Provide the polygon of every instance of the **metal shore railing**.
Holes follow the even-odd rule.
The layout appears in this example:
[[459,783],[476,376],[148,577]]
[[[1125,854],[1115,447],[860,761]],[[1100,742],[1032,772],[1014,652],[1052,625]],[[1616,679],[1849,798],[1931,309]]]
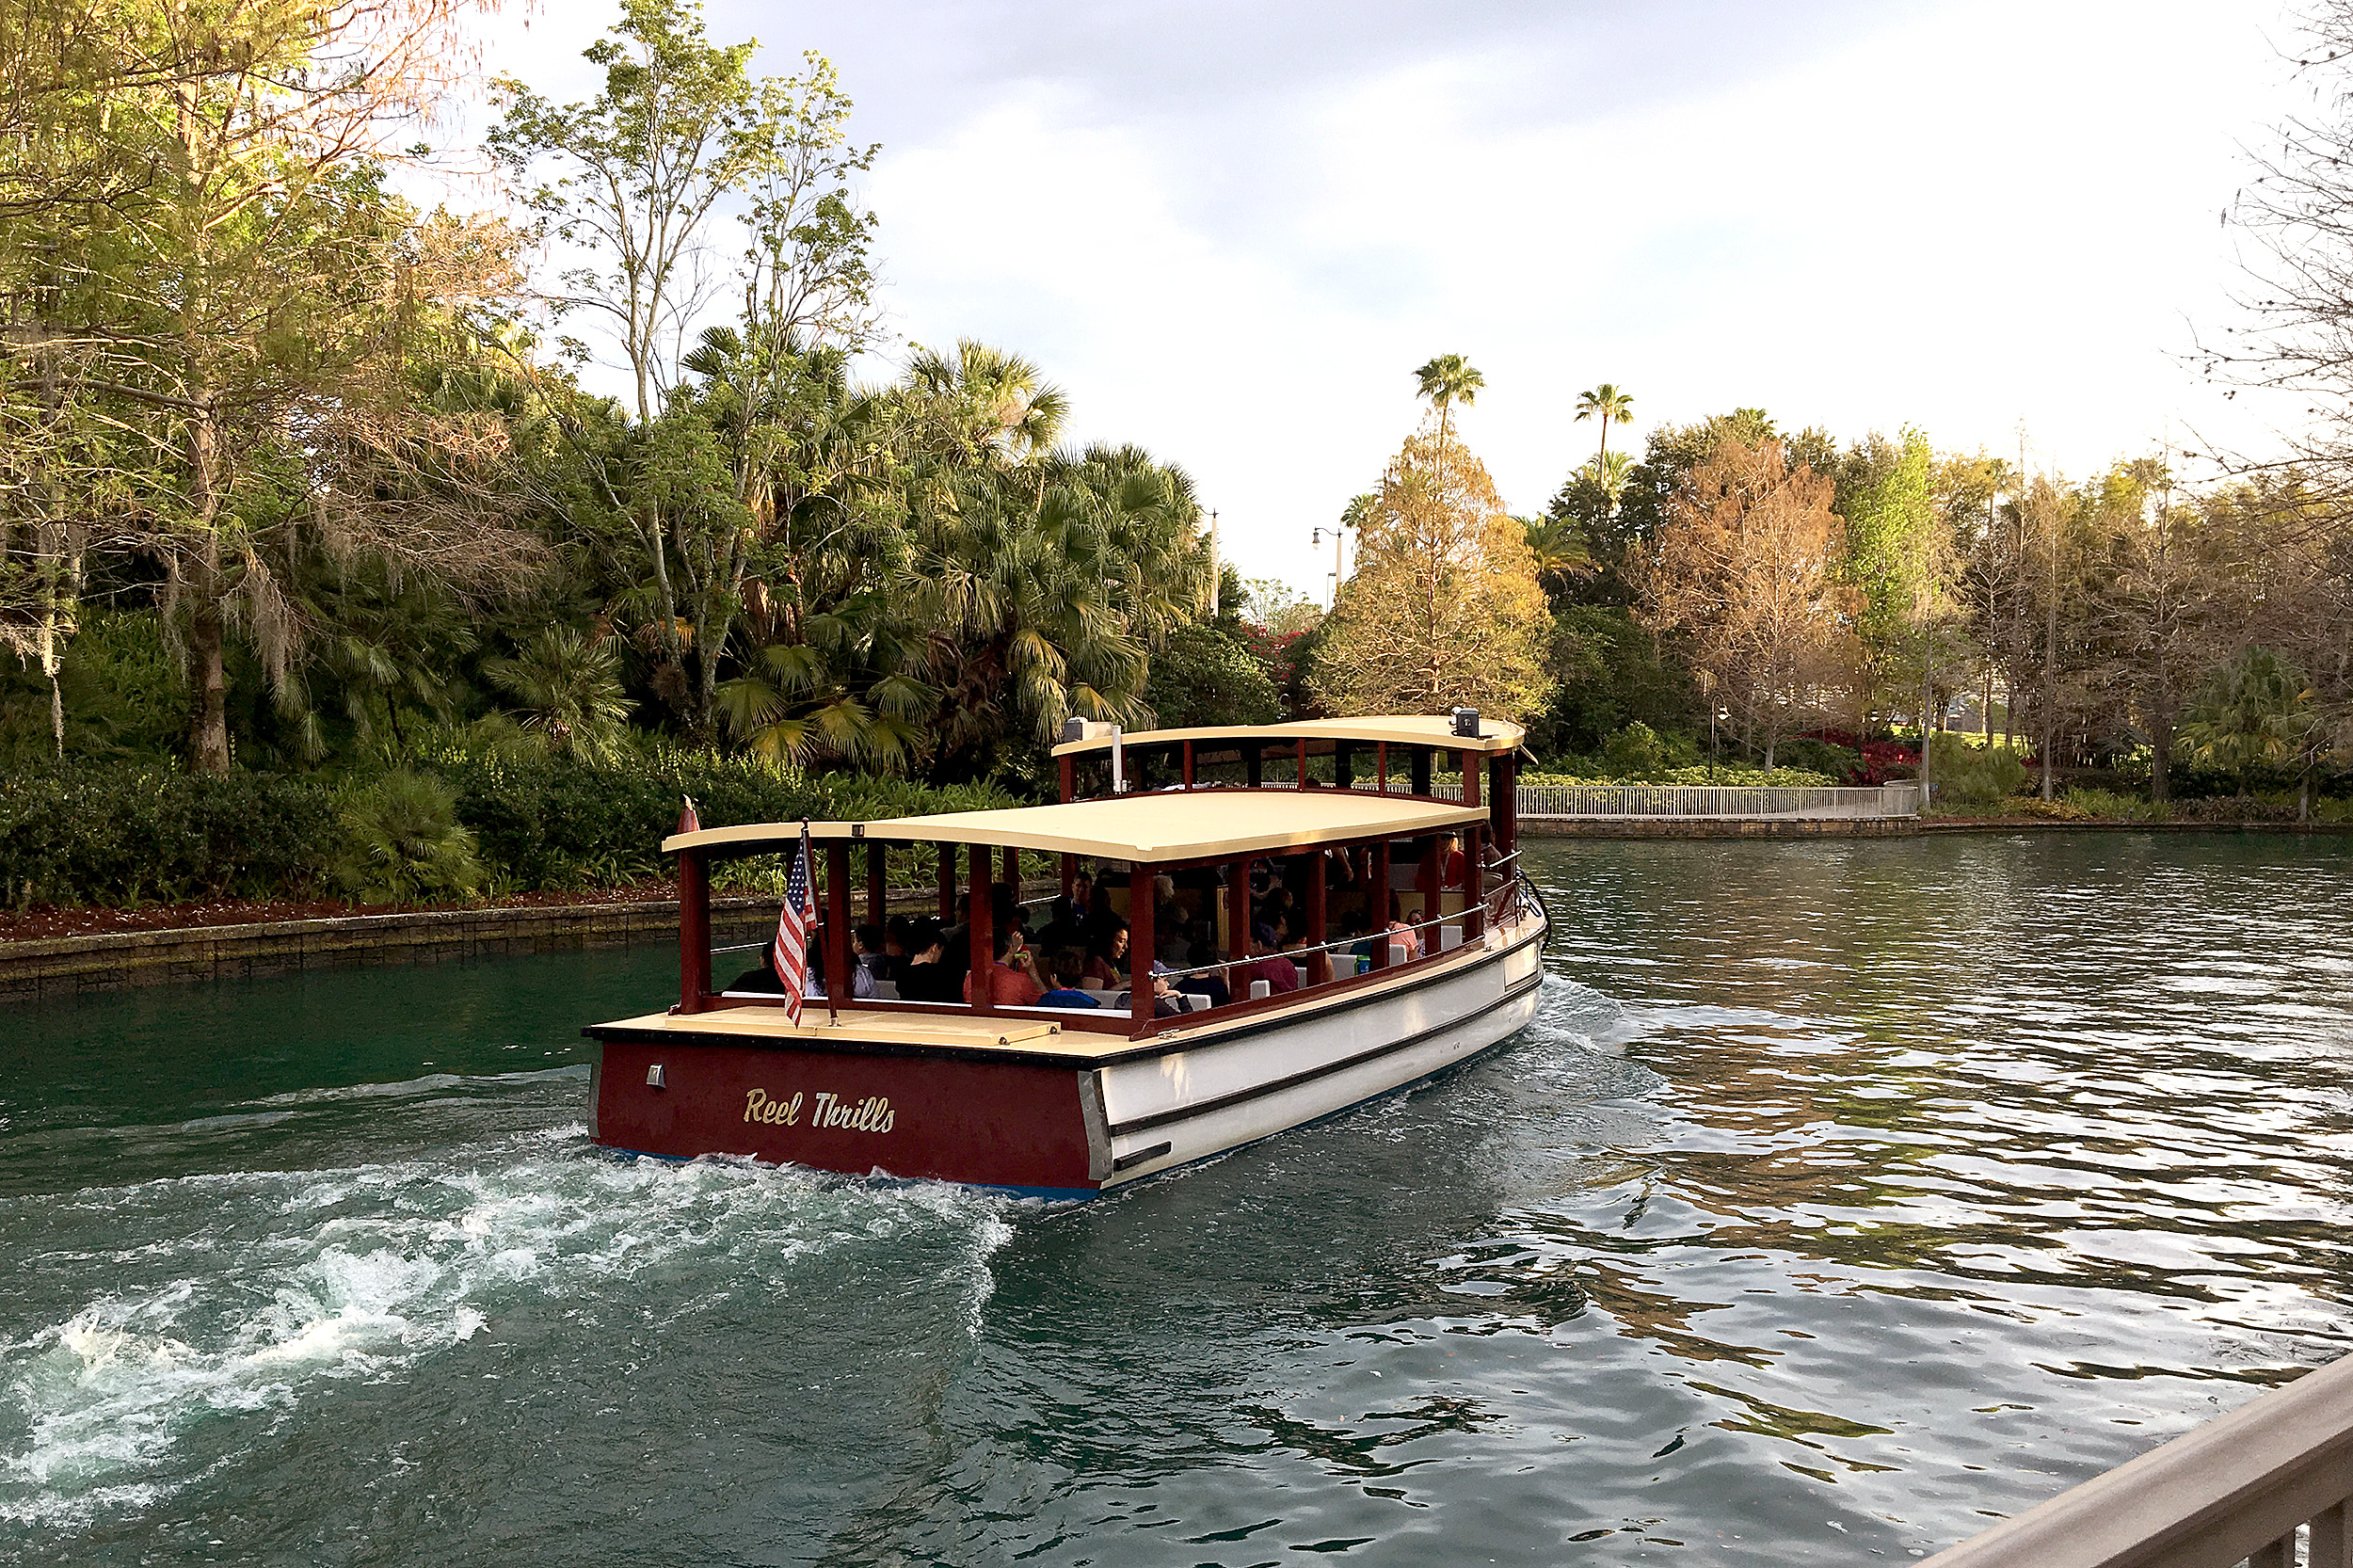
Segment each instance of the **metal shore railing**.
[[[1908,818],[1919,815],[1919,785],[1913,781],[1897,781],[1875,787],[1766,787],[1626,784],[1606,785],[1522,785],[1517,788],[1517,814],[1523,818],[1567,818],[1593,820],[1845,820]],[[1444,798],[1460,799],[1459,784],[1439,780],[1433,792]]]
[[2347,1528],[2348,1499],[2353,1497],[2353,1356],[2320,1368],[1928,1560],[1919,1568],[2231,1568],[2241,1563],[2265,1568],[2353,1568],[2353,1536]]

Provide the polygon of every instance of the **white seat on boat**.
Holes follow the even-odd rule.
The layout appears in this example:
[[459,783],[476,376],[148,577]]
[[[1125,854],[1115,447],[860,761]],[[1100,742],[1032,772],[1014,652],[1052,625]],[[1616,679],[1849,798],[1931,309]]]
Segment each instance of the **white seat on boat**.
[[1249,999],[1253,1000],[1268,999],[1273,995],[1271,981],[1261,979],[1251,982]]
[[1445,923],[1438,928],[1438,951],[1443,952],[1460,946],[1463,940],[1463,927],[1458,923]]
[[901,995],[897,982],[878,979],[875,983],[875,995],[879,1000],[901,1000]]
[[1401,965],[1408,961],[1410,954],[1409,950],[1404,945],[1393,943],[1388,947],[1388,962],[1391,967]]
[[1206,994],[1195,992],[1179,992],[1179,997],[1189,1011],[1199,1012],[1208,1010],[1211,1004],[1211,998]]

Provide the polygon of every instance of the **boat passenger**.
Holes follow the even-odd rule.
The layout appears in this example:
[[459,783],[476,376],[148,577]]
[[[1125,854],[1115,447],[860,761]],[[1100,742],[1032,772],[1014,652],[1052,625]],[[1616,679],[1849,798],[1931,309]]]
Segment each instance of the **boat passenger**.
[[[825,952],[830,933],[822,923],[815,929],[808,952],[808,972],[804,993],[808,998],[822,999],[827,997]],[[854,960],[850,967],[851,994],[854,999],[874,999],[878,994],[875,977],[864,965]]]
[[1085,964],[1084,954],[1077,948],[1065,948],[1054,953],[1048,968],[1055,981],[1055,987],[1045,992],[1039,1000],[1039,1005],[1057,1007],[1097,1008],[1101,1002],[1081,986]]
[[728,992],[748,993],[769,995],[783,995],[785,988],[776,967],[776,948],[773,940],[762,947],[762,962],[757,967],[739,975],[723,989]]
[[1300,970],[1292,960],[1279,952],[1273,944],[1272,932],[1262,925],[1253,936],[1247,950],[1253,961],[1234,970],[1238,983],[1246,985],[1260,980],[1267,981],[1273,994],[1295,992],[1300,988]]
[[1463,886],[1465,860],[1460,836],[1451,833],[1438,835],[1421,859],[1417,881],[1423,884],[1448,889]]
[[984,969],[976,969],[965,977],[963,998],[968,1003],[973,1000],[974,979],[979,976],[987,988],[987,1000],[994,1006],[1034,1006],[1047,988],[1037,979],[1035,958],[1018,941],[1017,933],[1000,928],[993,936],[994,961]]
[[935,921],[925,921],[911,940],[919,944],[910,955],[898,982],[902,1000],[952,1004],[961,999],[961,978],[946,964],[943,954],[943,933]]
[[853,933],[853,960],[878,980],[895,980],[895,970],[890,967],[884,929],[880,924],[865,923],[855,927]]
[[1420,956],[1421,943],[1415,926],[1422,918],[1419,908],[1414,910],[1410,921],[1401,916],[1399,898],[1393,892],[1389,899],[1389,919],[1386,929],[1390,945],[1403,948],[1408,962]]
[[915,917],[903,913],[890,917],[885,927],[883,952],[888,962],[886,978],[896,980],[905,968],[916,949],[913,943],[918,922]]
[[1093,988],[1116,990],[1127,984],[1129,930],[1127,922],[1112,917],[1107,923],[1094,945],[1084,968],[1084,980]]

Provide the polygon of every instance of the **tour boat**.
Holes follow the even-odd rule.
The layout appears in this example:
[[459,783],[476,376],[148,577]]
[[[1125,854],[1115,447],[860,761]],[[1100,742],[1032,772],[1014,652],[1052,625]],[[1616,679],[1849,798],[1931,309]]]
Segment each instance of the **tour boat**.
[[[1548,918],[1518,860],[1513,798],[1522,729],[1460,709],[1450,713],[1132,732],[1076,723],[1059,747],[1060,800],[1052,805],[867,821],[700,827],[691,805],[663,849],[680,859],[681,974],[677,1006],[586,1029],[602,1046],[592,1089],[594,1142],[614,1149],[680,1159],[726,1154],[864,1176],[938,1180],[1077,1200],[1268,1137],[1424,1080],[1508,1039],[1534,1016]],[[1094,1007],[1012,1004],[992,976],[960,1001],[919,1001],[853,981],[853,920],[881,923],[918,857],[932,863],[938,918],[968,925],[968,950],[986,969],[1006,900],[1000,879],[1071,897],[1090,861],[1096,908],[1126,921],[1123,986],[1086,993]],[[780,996],[713,989],[709,902],[712,863],[744,856],[796,857],[807,834],[822,932],[810,948],[824,989],[793,1014]],[[1156,925],[1193,937],[1174,975],[1156,978]],[[1291,939],[1281,962],[1266,963],[1267,911],[1280,904]],[[1443,796],[1434,779],[1443,760],[1460,777]],[[1157,1006],[1151,999],[1170,984],[1196,987]]]

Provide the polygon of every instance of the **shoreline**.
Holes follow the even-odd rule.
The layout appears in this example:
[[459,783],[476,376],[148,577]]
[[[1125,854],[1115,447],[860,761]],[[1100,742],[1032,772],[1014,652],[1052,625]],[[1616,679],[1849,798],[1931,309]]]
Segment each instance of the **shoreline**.
[[[147,985],[257,978],[325,968],[436,963],[676,939],[679,913],[676,898],[602,898],[588,892],[577,901],[400,911],[228,923],[168,925],[25,939],[0,938],[0,1004],[46,1001]],[[1550,839],[1805,841],[1828,839],[1885,839],[1953,834],[2093,833],[2353,835],[2353,823],[2140,823],[2019,817],[1907,819],[1520,819],[1524,837]],[[772,927],[776,901],[770,895],[738,895],[712,900],[712,937],[757,936]],[[904,888],[891,902],[916,902]]]

